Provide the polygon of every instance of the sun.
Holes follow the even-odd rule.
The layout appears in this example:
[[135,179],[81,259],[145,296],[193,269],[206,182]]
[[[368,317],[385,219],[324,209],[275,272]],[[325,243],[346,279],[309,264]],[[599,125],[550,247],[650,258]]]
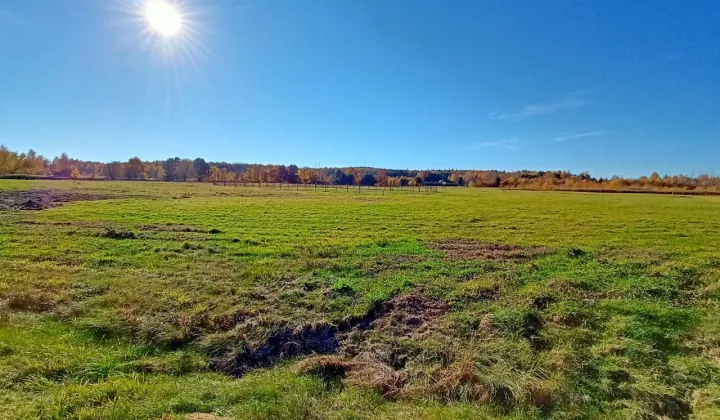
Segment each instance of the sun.
[[177,9],[167,2],[162,0],[152,0],[147,4],[146,11],[146,16],[152,29],[163,36],[167,37],[171,37],[179,33],[183,26],[183,21],[181,16]]

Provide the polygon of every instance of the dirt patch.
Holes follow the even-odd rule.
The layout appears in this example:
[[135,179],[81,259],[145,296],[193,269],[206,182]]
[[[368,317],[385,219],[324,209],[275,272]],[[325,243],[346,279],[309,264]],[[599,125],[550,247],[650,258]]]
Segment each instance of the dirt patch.
[[555,297],[549,296],[539,296],[534,299],[533,304],[533,308],[538,311],[542,311],[546,309],[547,309],[548,306],[556,301]]
[[169,224],[165,225],[143,225],[139,227],[143,231],[170,232],[177,233],[196,233],[213,234],[217,234],[222,233],[219,229],[215,228],[209,229],[202,229],[191,226],[184,225],[178,224]]
[[375,306],[365,316],[348,319],[338,325],[326,324],[291,326],[279,326],[261,340],[248,344],[240,351],[229,352],[211,360],[211,368],[238,377],[255,368],[270,367],[280,361],[299,356],[336,354],[339,350],[343,341],[350,333],[368,330],[376,330],[394,336],[411,336],[428,331],[434,321],[449,310],[446,303],[438,299],[418,294],[411,294],[397,297]]
[[25,210],[42,210],[61,205],[68,202],[102,200],[112,198],[112,196],[106,194],[88,193],[71,191],[53,190],[32,190],[28,191],[0,191],[0,211]]
[[135,232],[112,229],[106,229],[107,230],[99,235],[106,238],[121,240],[126,239],[136,239]]
[[543,325],[541,319],[533,313],[527,313],[523,319],[523,324],[521,332],[521,335],[527,339],[532,342],[538,340],[540,331]]
[[429,244],[431,249],[444,252],[446,261],[465,261],[478,260],[501,261],[525,261],[539,256],[548,254],[552,252],[551,248],[536,246],[523,246],[493,243],[486,242],[468,239],[447,239],[434,242]]
[[211,368],[239,377],[251,369],[261,367],[270,367],[279,361],[298,356],[335,353],[338,351],[340,343],[337,336],[338,328],[327,324],[307,325],[296,328],[286,326],[276,329],[262,342],[252,345],[247,349],[235,354],[231,353],[211,360]]
[[419,294],[409,294],[396,297],[384,304],[376,312],[376,319],[370,323],[370,329],[377,330],[396,336],[411,336],[421,334],[429,330],[435,320],[449,311],[448,305],[443,301],[439,299]]
[[583,256],[587,254],[587,252],[579,248],[572,248],[567,252],[568,257],[573,258],[578,258]]

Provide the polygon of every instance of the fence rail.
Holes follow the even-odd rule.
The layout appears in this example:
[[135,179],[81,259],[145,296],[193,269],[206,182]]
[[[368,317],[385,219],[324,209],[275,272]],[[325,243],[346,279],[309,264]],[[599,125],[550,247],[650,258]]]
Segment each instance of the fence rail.
[[444,187],[435,185],[431,186],[377,186],[355,185],[314,184],[267,183],[229,182],[211,182],[214,185],[241,187],[269,188],[294,190],[337,191],[356,192],[360,193],[364,191],[378,191],[383,193],[435,193],[440,191]]

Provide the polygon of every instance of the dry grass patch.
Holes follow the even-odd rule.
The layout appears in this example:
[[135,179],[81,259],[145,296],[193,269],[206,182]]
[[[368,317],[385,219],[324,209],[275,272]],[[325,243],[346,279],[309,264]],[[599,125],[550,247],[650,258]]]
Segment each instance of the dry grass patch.
[[338,379],[343,378],[347,383],[376,390],[382,396],[388,398],[394,398],[399,396],[403,388],[409,381],[409,376],[406,372],[396,370],[384,363],[379,361],[369,353],[362,353],[349,361],[337,356],[314,356],[301,361],[295,364],[294,371],[300,374],[312,374],[327,379]]
[[28,191],[0,191],[0,211],[17,210],[42,210],[60,205],[64,203],[75,201],[82,201],[105,200],[113,197],[108,194],[104,194],[55,190],[32,190]]
[[144,231],[150,231],[173,232],[196,233],[206,233],[206,230],[200,229],[190,226],[179,224],[155,225],[147,224],[145,225],[141,225],[140,229]]
[[396,297],[384,304],[381,310],[382,315],[375,319],[370,325],[372,329],[376,330],[396,336],[409,336],[420,335],[430,330],[435,320],[447,313],[449,309],[447,304],[440,299],[414,293]]
[[429,391],[444,402],[467,401],[474,401],[484,403],[490,403],[493,399],[493,391],[492,384],[484,380],[478,374],[474,362],[469,360],[465,360],[448,367],[436,370],[431,376],[432,383]]
[[190,413],[192,414],[187,414],[185,417],[186,420],[229,420],[232,418],[228,417],[224,417],[212,414],[206,413]]
[[501,261],[525,261],[553,252],[550,248],[538,246],[524,246],[493,243],[469,239],[446,239],[430,243],[429,246],[432,250],[445,252],[445,261],[467,261],[478,260]]

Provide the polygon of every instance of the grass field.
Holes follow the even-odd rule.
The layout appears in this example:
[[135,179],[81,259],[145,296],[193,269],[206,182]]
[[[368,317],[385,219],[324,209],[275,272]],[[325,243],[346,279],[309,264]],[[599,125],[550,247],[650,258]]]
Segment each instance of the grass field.
[[459,188],[424,193],[228,187],[199,184],[124,182],[0,181],[0,196],[16,200],[19,191],[38,190],[67,202],[41,211],[0,211],[0,418],[299,418],[338,419],[496,418],[523,419],[627,418],[718,419],[720,410],[720,197],[511,191]]

